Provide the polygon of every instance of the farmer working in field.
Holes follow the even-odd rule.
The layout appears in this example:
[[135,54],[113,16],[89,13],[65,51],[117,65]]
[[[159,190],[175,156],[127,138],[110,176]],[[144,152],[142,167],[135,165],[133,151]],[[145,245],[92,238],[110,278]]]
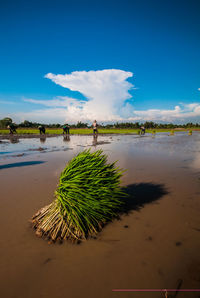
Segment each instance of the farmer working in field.
[[17,133],[16,130],[15,125],[12,123],[11,123],[6,127],[10,130],[10,134]]
[[98,134],[98,128],[97,130],[98,125],[96,120],[95,119],[92,125],[93,127],[93,132],[94,136],[96,134]]
[[66,123],[63,127],[63,134],[69,134],[69,132],[70,126],[67,124]]
[[141,135],[145,135],[145,127],[143,125],[141,128]]
[[40,132],[40,134],[45,134],[46,130],[44,126],[42,125],[41,124],[38,128]]

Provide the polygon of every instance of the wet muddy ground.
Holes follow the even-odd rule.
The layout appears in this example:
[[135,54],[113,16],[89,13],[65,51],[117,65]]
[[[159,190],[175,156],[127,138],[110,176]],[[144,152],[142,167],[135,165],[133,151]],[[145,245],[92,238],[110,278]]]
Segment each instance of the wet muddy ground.
[[[184,133],[177,133],[174,137],[167,134],[158,134],[154,137],[148,135],[144,137],[119,135],[111,136],[100,136],[96,139],[91,136],[71,136],[64,139],[60,136],[55,138],[1,140],[0,147],[0,188],[1,192],[0,207],[0,224],[1,228],[0,249],[0,297],[6,298],[65,297],[75,298],[82,297],[112,298],[141,297],[164,297],[164,293],[158,292],[113,292],[114,289],[200,289],[200,167],[200,133],[194,133],[191,137]],[[89,148],[93,150],[102,148],[107,155],[110,161],[118,160],[118,165],[126,170],[122,183],[131,198],[120,217],[107,225],[97,237],[77,245],[66,242],[62,244],[53,244],[49,245],[47,241],[36,237],[28,221],[36,211],[52,201],[60,173],[70,159],[79,152]],[[166,297],[200,297],[200,292],[177,292],[170,292]]]

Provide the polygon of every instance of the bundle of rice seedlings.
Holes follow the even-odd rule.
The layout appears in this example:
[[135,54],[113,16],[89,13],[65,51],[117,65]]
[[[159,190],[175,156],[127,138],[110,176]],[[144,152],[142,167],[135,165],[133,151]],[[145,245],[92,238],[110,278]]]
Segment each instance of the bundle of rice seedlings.
[[174,135],[174,130],[171,130],[170,135]]
[[38,236],[45,236],[54,241],[58,239],[80,240],[94,235],[102,228],[105,223],[115,217],[122,203],[121,198],[125,195],[120,187],[120,181],[123,171],[116,166],[116,162],[112,163],[107,163],[107,157],[101,149],[92,153],[89,150],[85,150],[72,159],[67,165],[61,174],[58,186],[55,192],[55,200],[49,205],[41,209],[32,217],[32,222]]

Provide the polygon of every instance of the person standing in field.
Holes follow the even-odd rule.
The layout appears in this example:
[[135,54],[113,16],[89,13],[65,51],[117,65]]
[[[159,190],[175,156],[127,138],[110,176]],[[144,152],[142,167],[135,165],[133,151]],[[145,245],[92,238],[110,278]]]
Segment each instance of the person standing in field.
[[97,130],[98,125],[96,120],[95,119],[92,125],[93,127],[93,132],[94,136],[96,134],[98,134],[98,128]]
[[143,125],[141,128],[141,135],[145,135],[145,127]]

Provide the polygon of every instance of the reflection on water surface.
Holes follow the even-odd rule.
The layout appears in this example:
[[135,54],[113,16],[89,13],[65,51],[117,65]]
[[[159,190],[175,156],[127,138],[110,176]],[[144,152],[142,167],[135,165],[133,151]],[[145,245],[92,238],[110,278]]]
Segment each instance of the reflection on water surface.
[[11,157],[22,157],[40,153],[60,151],[74,150],[74,155],[85,149],[92,148],[93,151],[101,148],[105,151],[112,153],[119,159],[126,154],[126,158],[130,158],[132,154],[137,155],[142,155],[146,156],[148,155],[152,158],[166,158],[170,157],[179,159],[181,158],[185,161],[189,161],[189,166],[195,169],[200,169],[200,133],[195,131],[191,137],[185,132],[180,132],[171,137],[168,133],[157,133],[154,137],[150,134],[141,137],[137,135],[129,135],[95,136],[76,136],[76,135],[47,138],[44,135],[39,138],[21,139],[14,137],[9,140],[2,140],[0,144],[0,159],[2,162]]

